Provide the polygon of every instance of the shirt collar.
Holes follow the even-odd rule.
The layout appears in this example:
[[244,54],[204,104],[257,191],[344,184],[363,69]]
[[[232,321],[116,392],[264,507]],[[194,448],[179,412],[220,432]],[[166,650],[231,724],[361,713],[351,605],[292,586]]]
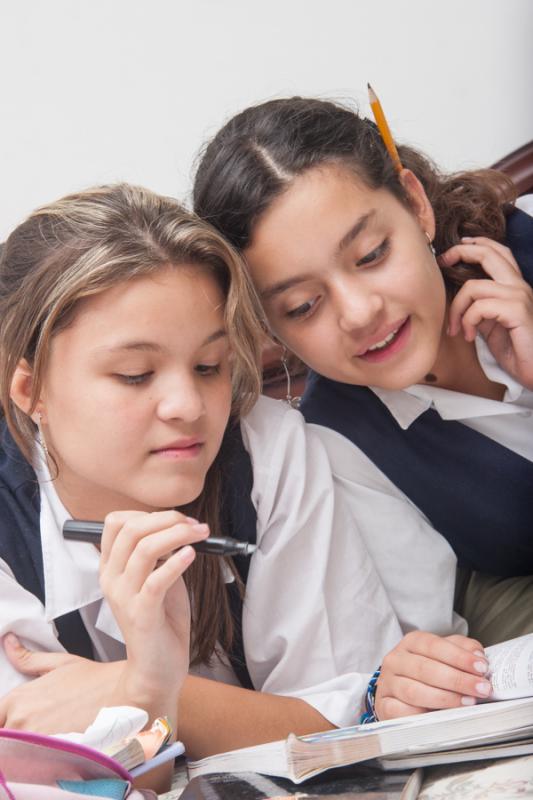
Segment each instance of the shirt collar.
[[500,367],[481,336],[477,336],[475,342],[479,362],[484,372],[490,380],[497,382],[506,387],[503,401],[498,401],[427,385],[417,384],[402,390],[391,390],[375,387],[369,387],[385,405],[404,431],[423,413],[433,406],[443,420],[457,420],[519,412],[523,410],[521,400],[526,407],[531,408],[533,396]]
[[99,554],[93,544],[65,540],[62,535],[63,523],[71,517],[63,505],[56,491],[41,447],[38,444],[36,472],[39,483],[41,504],[40,523],[45,591],[45,615],[48,622],[68,612],[82,608],[95,601],[103,599],[99,581]]

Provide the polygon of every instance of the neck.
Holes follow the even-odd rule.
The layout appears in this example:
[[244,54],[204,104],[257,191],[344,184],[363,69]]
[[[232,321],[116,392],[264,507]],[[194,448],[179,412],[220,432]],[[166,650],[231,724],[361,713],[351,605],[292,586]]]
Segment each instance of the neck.
[[[61,502],[70,515],[75,519],[81,519],[103,521],[108,513],[122,509],[152,512],[159,509],[152,508],[139,503],[135,503],[130,497],[107,491],[100,486],[96,486],[85,483],[81,488],[77,481],[70,478],[66,469],[60,467],[58,476],[54,481],[54,487]],[[55,471],[50,472],[53,476]]]
[[491,381],[484,372],[478,359],[475,343],[466,341],[460,333],[453,337],[448,336],[444,328],[436,360],[426,377],[421,383],[436,386],[450,390],[494,400],[502,400],[505,392],[505,387],[501,384]]

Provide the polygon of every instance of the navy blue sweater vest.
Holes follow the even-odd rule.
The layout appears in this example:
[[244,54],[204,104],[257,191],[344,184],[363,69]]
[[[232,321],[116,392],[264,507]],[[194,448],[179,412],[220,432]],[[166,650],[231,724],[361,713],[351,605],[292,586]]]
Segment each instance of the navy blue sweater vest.
[[[18,583],[45,603],[45,593],[42,551],[40,533],[40,492],[34,471],[21,454],[6,428],[5,423],[0,424],[0,557],[10,566]],[[228,430],[224,439],[224,471],[222,476],[221,527],[225,535],[252,542],[256,542],[256,512],[250,498],[253,481],[253,473],[249,455],[244,447],[239,425]],[[54,620],[60,641],[67,651],[89,658],[93,657],[92,645],[79,613],[75,611]],[[228,584],[227,589],[235,626],[234,642],[229,657],[237,677],[246,688],[253,688],[246,665],[241,627],[242,609],[242,596],[236,584]],[[245,585],[250,560],[241,556],[233,560]]]
[[[301,408],[307,421],[332,428],[352,441],[421,509],[436,529],[447,538],[457,555],[461,565],[483,572],[503,576],[533,575],[533,463],[457,421],[445,421],[431,408],[416,419],[407,430],[403,430],[379,398],[369,388],[336,382],[312,373],[308,381]],[[533,285],[533,219],[523,212],[514,209],[507,219],[507,244],[513,252],[526,280]]]

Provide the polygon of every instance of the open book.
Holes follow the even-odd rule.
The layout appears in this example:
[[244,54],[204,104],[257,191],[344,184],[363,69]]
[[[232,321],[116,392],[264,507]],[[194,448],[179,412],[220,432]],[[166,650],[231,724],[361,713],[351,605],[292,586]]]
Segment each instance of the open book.
[[500,701],[434,712],[361,726],[355,726],[302,737],[291,736],[285,740],[228,752],[189,763],[189,777],[214,772],[256,772],[288,778],[297,783],[332,768],[373,760],[388,770],[442,763],[533,753],[533,633],[486,649],[493,688],[492,700]]

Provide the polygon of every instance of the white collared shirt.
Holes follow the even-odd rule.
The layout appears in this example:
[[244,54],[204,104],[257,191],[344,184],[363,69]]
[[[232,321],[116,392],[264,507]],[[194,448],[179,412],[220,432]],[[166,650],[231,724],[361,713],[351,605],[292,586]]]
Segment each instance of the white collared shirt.
[[[464,630],[464,623],[453,614],[455,557],[447,542],[431,528],[412,504],[372,463],[345,438],[320,426],[306,425],[301,415],[280,401],[262,397],[242,423],[243,438],[254,466],[252,499],[257,511],[257,539],[259,547],[252,557],[243,610],[243,633],[247,664],[254,686],[259,690],[304,698],[335,725],[353,724],[358,718],[369,675],[406,631],[417,627],[444,634]],[[10,568],[0,560],[0,636],[13,630],[30,648],[61,652],[53,622],[55,616],[79,608],[100,661],[125,657],[122,635],[101,592],[98,580],[98,553],[92,545],[64,540],[60,532],[67,515],[42,464],[38,469],[41,489],[41,533],[44,562],[46,606],[16,583]],[[2,694],[24,681],[0,653],[0,683]],[[235,683],[230,666],[216,660],[212,667],[200,669],[201,674]]]
[[407,429],[422,413],[431,408],[437,411],[443,420],[456,420],[528,459],[533,462],[533,392],[523,387],[499,366],[483,338],[478,335],[475,342],[479,363],[489,379],[505,386],[504,398],[499,401],[427,385],[414,385],[404,390],[389,390],[376,387],[370,387],[388,409],[403,430]]

